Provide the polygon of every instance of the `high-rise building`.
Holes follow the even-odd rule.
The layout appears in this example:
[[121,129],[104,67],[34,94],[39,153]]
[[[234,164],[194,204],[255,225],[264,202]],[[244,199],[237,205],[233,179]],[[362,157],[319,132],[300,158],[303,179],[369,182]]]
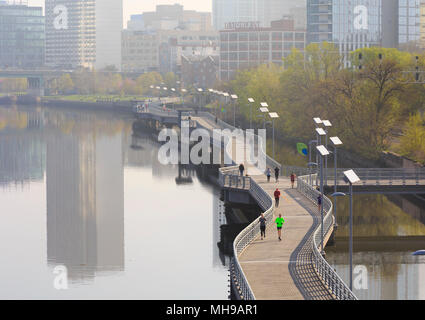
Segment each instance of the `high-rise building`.
[[260,26],[266,28],[270,27],[271,22],[281,19],[285,15],[290,14],[290,9],[297,6],[300,7],[305,7],[305,0],[213,0],[213,23],[215,30],[224,30],[227,23],[238,22],[258,22]]
[[259,21],[258,0],[213,0],[213,25],[215,30],[221,30],[225,29],[226,23],[235,22],[255,22]]
[[382,25],[381,21],[382,15],[382,0],[333,0],[332,2],[321,0],[307,0],[307,19],[308,43],[319,43],[325,41],[332,43],[338,46],[341,53],[347,53],[363,47],[380,46],[382,39]]
[[400,46],[407,44],[412,44],[416,45],[420,38],[420,0],[399,0],[398,17],[399,15],[398,24],[398,42]]
[[181,30],[204,31],[212,31],[211,17],[211,13],[207,12],[199,12],[191,10],[184,10],[184,6],[177,4],[172,5],[158,5],[155,12],[145,12],[139,15],[133,15],[129,21],[127,26],[129,30],[141,31],[158,30],[173,30],[177,29]]
[[44,65],[45,50],[44,27],[45,22],[42,10],[42,7],[30,7],[24,4],[12,5],[5,2],[0,2],[0,68],[10,67],[23,69],[28,68],[36,68]]
[[46,22],[46,64],[53,67],[64,68],[77,68],[81,67],[101,69],[107,66],[114,66],[119,69],[121,64],[121,35],[123,20],[122,16],[123,10],[122,0],[100,1],[102,0],[45,0]]
[[421,49],[425,49],[425,1],[423,0],[422,0],[420,6],[420,47]]
[[288,17],[283,19],[272,22],[270,28],[262,28],[254,23],[236,24],[234,28],[220,31],[220,59],[219,72],[220,80],[226,81],[234,79],[238,70],[253,68],[263,64],[270,64],[283,65],[283,57],[287,57],[291,52],[294,47],[304,53],[306,42],[306,32],[301,30],[295,30],[294,25],[294,21]]

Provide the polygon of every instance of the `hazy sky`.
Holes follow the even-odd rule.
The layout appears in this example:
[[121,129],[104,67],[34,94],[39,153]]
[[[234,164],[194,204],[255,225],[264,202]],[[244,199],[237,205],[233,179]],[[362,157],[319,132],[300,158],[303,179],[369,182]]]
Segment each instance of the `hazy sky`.
[[[124,6],[124,24],[125,26],[131,14],[141,13],[144,11],[154,11],[156,5],[163,4],[173,4],[178,3],[184,6],[188,10],[206,11],[211,12],[212,10],[212,0],[123,0]],[[44,6],[44,0],[28,0],[29,5]],[[100,0],[103,1],[114,1],[112,0]]]

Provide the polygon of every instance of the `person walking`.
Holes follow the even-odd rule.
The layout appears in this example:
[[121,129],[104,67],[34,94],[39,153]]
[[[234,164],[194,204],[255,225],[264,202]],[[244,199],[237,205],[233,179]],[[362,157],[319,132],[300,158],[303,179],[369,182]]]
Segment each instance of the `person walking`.
[[278,236],[279,241],[281,241],[283,224],[285,223],[285,220],[283,219],[281,214],[280,213],[278,218],[276,218],[275,222],[277,226]]
[[317,199],[318,209],[319,215],[321,212],[322,201],[322,197],[320,194]]
[[276,183],[279,182],[279,176],[280,170],[277,166],[274,170],[275,171],[275,175]]
[[293,172],[290,177],[291,181],[292,189],[294,188],[295,178],[296,180],[296,176]]
[[279,207],[279,203],[281,195],[281,193],[278,188],[277,188],[274,193],[274,195],[276,207],[277,208]]
[[239,167],[240,175],[241,176],[243,177],[245,168],[243,164],[241,163]]
[[259,220],[260,224],[261,238],[262,241],[266,236],[266,217],[265,219],[264,214],[261,214],[261,216]]
[[267,168],[266,172],[267,180],[268,184],[270,182],[271,174],[271,169],[269,168]]

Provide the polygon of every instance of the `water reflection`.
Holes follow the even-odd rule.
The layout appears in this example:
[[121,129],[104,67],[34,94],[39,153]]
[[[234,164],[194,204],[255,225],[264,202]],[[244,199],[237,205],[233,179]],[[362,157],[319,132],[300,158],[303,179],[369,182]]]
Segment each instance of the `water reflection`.
[[[158,145],[151,133],[133,134],[132,119],[108,113],[82,112],[64,109],[26,107],[0,108],[0,200],[7,210],[2,210],[3,223],[0,227],[1,240],[0,275],[0,298],[76,298],[207,299],[227,299],[227,291],[227,258],[220,253],[216,244],[220,241],[220,227],[225,221],[220,193],[211,186],[204,171],[194,167],[164,166],[158,161]],[[67,265],[70,291],[58,292],[53,287],[53,268],[58,265]],[[31,274],[21,271],[21,265],[30,270]],[[29,203],[15,201],[24,197]],[[181,179],[191,183],[178,184]]]
[[44,127],[44,117],[41,111],[28,113],[19,111],[15,108],[0,108],[0,186],[4,188],[8,187],[19,186],[23,187],[30,181],[40,181],[44,178],[45,158],[46,158],[44,141],[41,129]]
[[50,264],[62,264],[68,267],[68,278],[73,281],[80,282],[93,278],[98,271],[124,270],[124,186],[122,144],[122,134],[118,133],[110,137],[106,137],[89,130],[84,130],[67,134],[59,132],[47,136],[47,160],[46,164],[47,206],[47,256]]
[[[383,300],[406,299],[410,300],[425,299],[425,259],[421,257],[413,257],[412,253],[420,249],[424,249],[425,237],[425,229],[423,211],[423,200],[415,196],[404,196],[368,194],[364,195],[356,195],[354,199],[353,222],[354,245],[353,264],[367,267],[368,290],[354,289],[355,293],[359,299],[372,300]],[[326,249],[328,262],[334,267],[339,275],[348,283],[349,279],[348,230],[349,209],[348,199],[337,199],[337,215],[338,227],[335,244]],[[416,202],[411,201],[416,198]]]
[[[353,256],[353,265],[364,265],[367,270],[367,289],[362,289],[354,284],[354,291],[357,297],[362,300],[425,300],[425,257],[416,257],[412,256],[411,252],[356,252]],[[346,264],[349,258],[347,252],[339,252],[335,254],[328,255],[328,260],[340,276],[347,284],[349,280],[349,266]],[[353,279],[356,280],[356,274]]]

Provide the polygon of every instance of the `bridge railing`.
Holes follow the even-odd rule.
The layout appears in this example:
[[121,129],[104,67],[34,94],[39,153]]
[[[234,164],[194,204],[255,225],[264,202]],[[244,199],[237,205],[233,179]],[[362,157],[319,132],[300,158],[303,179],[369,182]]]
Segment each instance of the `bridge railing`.
[[[359,168],[353,169],[361,180],[360,184],[367,185],[391,185],[395,184],[400,185],[421,185],[425,184],[425,168]],[[349,169],[337,169],[337,182],[340,184],[346,184],[342,181],[344,177],[343,172]],[[335,174],[333,169],[328,169],[328,183],[334,182]]]
[[[321,242],[321,232],[322,226],[321,220],[318,227],[313,234],[313,253],[312,257],[315,270],[324,283],[335,297],[337,300],[357,300],[357,298],[335,271],[329,264],[322,255],[320,250]],[[309,184],[310,178],[309,176],[303,176],[298,178],[297,189],[301,193],[307,198],[316,204],[320,193],[319,191]],[[324,235],[328,234],[334,224],[333,209],[333,205],[331,200],[325,196],[323,200],[323,208],[326,213],[323,224],[324,228]],[[316,180],[316,175],[314,175],[312,180]]]
[[[231,280],[234,287],[241,300],[255,300],[255,296],[251,288],[244,272],[239,262],[239,257],[248,246],[257,238],[260,233],[260,225],[259,218],[257,218],[235,238],[233,245],[233,256],[230,264]],[[264,211],[264,216],[269,226],[273,221],[274,206],[272,198],[250,177],[242,177],[248,181],[249,181],[249,191],[251,195],[257,202]],[[222,186],[227,188],[226,181],[226,177],[231,176],[238,178],[242,178],[237,175],[238,171],[238,167],[236,166],[232,167],[223,168],[219,170],[219,181],[223,182]]]

